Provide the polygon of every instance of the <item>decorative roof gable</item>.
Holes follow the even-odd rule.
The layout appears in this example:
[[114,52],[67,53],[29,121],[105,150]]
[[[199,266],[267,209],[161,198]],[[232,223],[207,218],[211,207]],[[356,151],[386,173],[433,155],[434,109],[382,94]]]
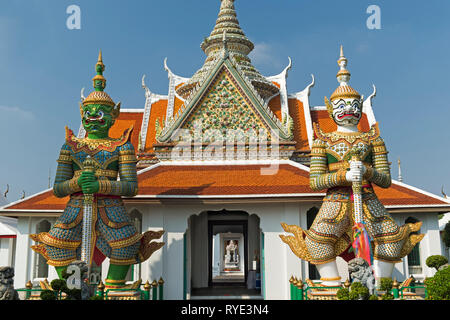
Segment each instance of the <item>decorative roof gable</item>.
[[[194,125],[193,121],[203,119],[204,121],[202,131],[209,129],[218,129],[222,131],[228,129],[257,130],[263,128],[267,131],[268,137],[275,138],[281,141],[292,141],[293,135],[287,123],[283,124],[259,95],[251,83],[245,76],[239,67],[227,53],[224,47],[223,57],[210,71],[204,82],[196,87],[195,91],[188,98],[173,119],[166,124],[156,140],[161,143],[167,143],[176,141],[177,135],[177,129],[190,128]],[[246,118],[246,124],[242,120]]]

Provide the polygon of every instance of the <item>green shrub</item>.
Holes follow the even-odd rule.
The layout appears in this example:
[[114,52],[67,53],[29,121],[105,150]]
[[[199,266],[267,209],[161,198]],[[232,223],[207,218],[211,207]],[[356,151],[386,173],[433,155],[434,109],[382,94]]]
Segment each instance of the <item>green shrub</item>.
[[67,290],[63,292],[65,292],[67,296],[65,300],[81,300],[81,290],[79,289],[67,289]]
[[426,265],[431,268],[435,268],[437,272],[441,266],[445,265],[448,261],[449,260],[445,257],[441,255],[431,255],[433,256],[429,256],[426,260]]
[[67,280],[69,276],[70,276],[74,273],[69,273],[67,272],[67,268],[65,268],[64,270],[63,268],[61,275],[64,280]]
[[349,298],[351,300],[368,300],[369,296],[370,296],[368,288],[364,286],[359,282],[354,282],[351,284]]
[[424,282],[427,288],[428,292],[428,299],[433,300],[450,300],[450,267],[448,267],[439,271],[431,278],[427,278]]
[[56,280],[52,280],[50,284],[53,290],[58,291],[63,291],[63,292],[68,289],[67,288],[66,281],[64,280],[58,279],[54,279]]
[[381,278],[380,281],[380,289],[381,291],[385,291],[385,293],[381,296],[382,300],[390,300],[394,299],[394,297],[391,293],[391,291],[393,284],[393,280],[390,278]]
[[343,288],[338,290],[337,295],[338,300],[349,300],[349,290],[347,288]]
[[380,290],[383,291],[389,292],[392,289],[393,281],[391,278],[381,278],[380,281]]
[[41,300],[56,300],[57,298],[54,291],[50,290],[45,290],[41,292],[40,295]]
[[393,300],[394,298],[394,296],[390,293],[385,292],[387,293],[383,294],[381,298],[383,299],[381,300]]
[[340,300],[368,300],[370,295],[368,289],[359,282],[353,282],[351,285],[350,290],[346,288],[339,289],[337,293],[337,298]]
[[379,300],[378,296],[376,295],[371,295],[369,298],[369,300]]

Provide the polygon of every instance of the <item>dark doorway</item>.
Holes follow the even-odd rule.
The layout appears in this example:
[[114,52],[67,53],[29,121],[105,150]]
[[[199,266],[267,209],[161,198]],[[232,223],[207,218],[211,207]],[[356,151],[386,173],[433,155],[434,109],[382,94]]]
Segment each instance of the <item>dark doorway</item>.
[[[319,209],[315,207],[313,207],[307,211],[307,229],[309,229],[313,223],[318,213]],[[310,263],[308,263],[309,278],[312,280],[318,280],[320,279],[320,275],[315,265]]]
[[[248,222],[245,220],[208,220],[208,286],[245,286],[248,275]],[[215,244],[213,249],[213,238],[215,239],[214,244]],[[213,276],[213,267],[215,271]]]

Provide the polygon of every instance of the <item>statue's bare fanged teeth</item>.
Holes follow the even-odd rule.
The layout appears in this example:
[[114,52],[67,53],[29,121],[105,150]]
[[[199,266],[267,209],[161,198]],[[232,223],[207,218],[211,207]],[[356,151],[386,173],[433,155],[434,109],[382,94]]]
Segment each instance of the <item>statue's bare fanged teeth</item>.
[[338,119],[342,119],[347,117],[351,117],[355,118],[359,120],[360,117],[359,114],[351,113],[344,113],[346,114],[338,115],[337,116]]

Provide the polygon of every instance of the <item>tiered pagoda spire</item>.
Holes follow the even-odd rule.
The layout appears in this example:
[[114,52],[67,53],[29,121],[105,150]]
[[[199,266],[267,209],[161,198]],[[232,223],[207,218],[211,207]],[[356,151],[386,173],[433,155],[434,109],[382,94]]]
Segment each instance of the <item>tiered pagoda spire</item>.
[[338,83],[339,81],[339,86],[333,93],[330,97],[330,100],[335,100],[349,98],[361,99],[361,95],[353,88],[349,84],[351,73],[348,71],[347,66],[348,61],[344,54],[343,50],[343,46],[341,44],[340,51],[340,56],[337,62],[340,68],[336,76]]
[[254,44],[246,37],[239,24],[234,5],[234,0],[221,0],[221,5],[216,24],[210,35],[202,42],[201,47],[207,56],[204,65],[193,76],[193,77],[182,86],[177,89],[177,93],[184,98],[188,97],[197,85],[201,84],[218,59],[224,57],[221,53],[226,45],[229,55],[238,67],[252,84],[263,99],[266,99],[279,92],[278,87],[261,75],[252,64],[248,55],[254,48]]

